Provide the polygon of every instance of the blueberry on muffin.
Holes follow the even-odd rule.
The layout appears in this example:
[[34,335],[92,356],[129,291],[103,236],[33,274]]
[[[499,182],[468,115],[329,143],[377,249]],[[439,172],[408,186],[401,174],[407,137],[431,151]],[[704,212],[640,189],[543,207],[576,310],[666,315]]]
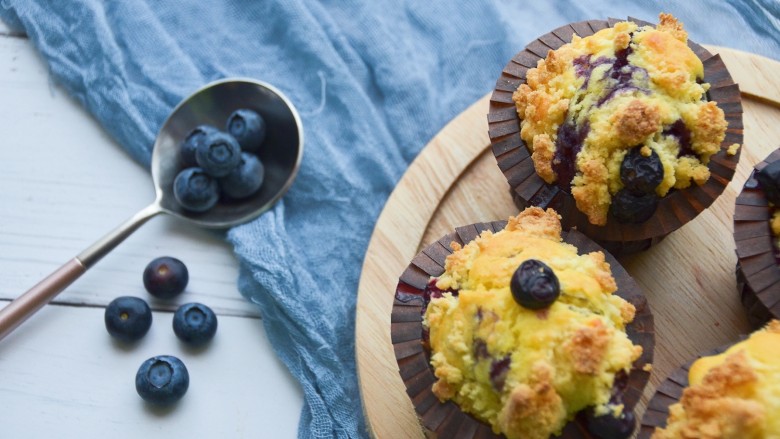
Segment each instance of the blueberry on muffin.
[[487,231],[463,246],[453,242],[453,253],[446,258],[444,273],[434,278],[427,289],[430,297],[423,317],[435,379],[432,390],[440,401],[452,400],[464,411],[491,426],[493,431],[509,438],[546,438],[559,433],[580,411],[587,411],[595,422],[608,418],[631,421],[627,434],[633,430],[633,417],[614,390],[619,380],[624,379],[642,353],[642,347],[633,343],[626,334],[626,327],[634,318],[636,310],[632,304],[615,294],[617,286],[603,252],[597,251],[580,255],[576,247],[562,241],[560,219],[555,211],[532,207],[510,219],[503,231]]
[[644,222],[653,215],[659,200],[675,189],[684,189],[693,184],[702,185],[710,178],[709,159],[720,150],[726,134],[727,123],[723,110],[706,98],[710,85],[704,82],[704,64],[687,45],[687,34],[681,23],[669,14],[661,14],[658,26],[642,26],[630,21],[620,22],[584,38],[574,35],[571,41],[550,52],[526,73],[525,80],[512,95],[521,124],[520,135],[530,149],[535,171],[546,183],[556,185],[573,196],[578,210],[584,213],[591,224],[606,225],[611,214],[618,222],[631,224]]

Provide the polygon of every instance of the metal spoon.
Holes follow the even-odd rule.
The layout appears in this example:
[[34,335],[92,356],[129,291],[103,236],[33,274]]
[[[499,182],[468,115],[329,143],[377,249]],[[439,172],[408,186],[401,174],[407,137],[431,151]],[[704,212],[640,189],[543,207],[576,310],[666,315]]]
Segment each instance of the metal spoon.
[[[166,213],[206,228],[225,228],[252,220],[271,207],[287,190],[292,183],[299,168],[303,147],[303,132],[299,115],[290,101],[273,86],[256,80],[240,78],[230,78],[207,84],[182,101],[162,125],[154,145],[151,169],[156,192],[156,200],[72,259],[13,301],[0,311],[0,339],[2,339],[74,281],[149,219],[161,213]],[[267,135],[263,148],[258,155],[264,165],[265,173],[263,184],[258,192],[249,198],[234,202],[221,202],[207,212],[195,213],[183,210],[173,196],[173,181],[181,168],[179,149],[182,140],[197,125],[208,124],[221,128],[231,113],[238,108],[253,109],[262,115],[267,124]]]

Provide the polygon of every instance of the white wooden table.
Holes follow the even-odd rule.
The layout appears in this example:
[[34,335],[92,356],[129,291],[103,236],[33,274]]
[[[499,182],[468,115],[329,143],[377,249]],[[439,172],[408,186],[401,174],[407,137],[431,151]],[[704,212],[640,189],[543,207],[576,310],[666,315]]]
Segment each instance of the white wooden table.
[[[258,310],[237,291],[238,262],[219,233],[201,230],[162,215],[150,221],[55,299],[0,343],[0,438],[150,438],[159,437],[228,438],[295,438],[302,401],[301,388],[276,357],[266,337]],[[25,36],[13,35],[4,25],[0,27],[0,221],[0,308],[154,199],[152,180],[146,169],[134,162],[73,99],[52,81],[42,60]],[[134,377],[143,360],[162,353],[181,357],[190,372],[190,387],[184,398],[171,409],[153,409],[143,402],[135,391]],[[120,295],[136,295],[149,301],[154,311],[152,330],[136,345],[129,347],[114,342],[104,328],[104,307]],[[206,348],[194,352],[181,344],[171,330],[172,311],[180,303],[197,301],[212,307],[218,315],[218,334]],[[143,288],[141,273],[149,260],[164,255],[176,256],[187,264],[191,278],[186,291],[173,302],[155,301]]]

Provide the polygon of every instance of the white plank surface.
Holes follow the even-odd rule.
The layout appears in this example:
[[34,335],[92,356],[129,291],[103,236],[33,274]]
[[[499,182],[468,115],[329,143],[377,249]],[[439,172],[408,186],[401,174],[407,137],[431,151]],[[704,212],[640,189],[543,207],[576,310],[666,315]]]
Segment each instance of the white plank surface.
[[[8,337],[0,346],[0,434],[4,438],[179,438],[295,438],[302,397],[292,383],[285,368],[273,355],[259,319],[219,316],[217,334],[210,344],[199,350],[189,349],[177,340],[172,330],[172,313],[155,312],[151,330],[137,345],[127,346],[113,341],[103,326],[103,308],[51,306],[38,313],[45,324],[25,325]],[[136,393],[134,382],[137,369],[147,358],[163,354],[176,356],[184,362],[190,375],[190,386],[184,397],[171,408],[159,409],[144,403]]]
[[[0,37],[0,92],[4,105],[0,106],[0,122],[3,132],[3,171],[0,175],[0,263],[3,275],[0,281],[0,299],[9,299],[17,296],[136,212],[154,200],[153,184],[148,171],[134,161],[114,143],[93,119],[61,89],[51,84],[46,69],[26,39]],[[57,298],[58,302],[103,306],[119,294],[145,294],[141,281],[141,273],[148,262],[157,256],[170,255],[182,259],[189,268],[191,280],[187,293],[172,304],[165,302],[152,303],[158,309],[170,309],[180,301],[203,301],[221,314],[259,316],[256,308],[241,297],[236,288],[237,264],[231,250],[218,232],[204,230],[162,215],[151,220]]]
[[[294,437],[303,399],[298,385],[276,358],[266,338],[257,309],[242,298],[236,287],[238,264],[230,248],[218,233],[201,230],[161,215],[151,220],[64,292],[0,344],[0,436],[4,438],[31,437]],[[93,119],[49,79],[46,68],[27,39],[0,35],[0,124],[3,133],[0,181],[0,308],[150,202],[154,194],[150,175],[113,142]],[[128,350],[112,342],[103,327],[103,307],[117,296],[128,295],[150,298],[143,288],[141,274],[148,261],[163,254],[181,258],[190,268],[190,285],[175,302],[149,301],[156,311],[151,331],[140,344]],[[180,356],[191,371],[191,387],[187,395],[172,411],[151,411],[136,395],[133,378],[138,367],[147,357],[167,353]],[[199,353],[182,348],[171,330],[171,312],[177,304],[192,301],[206,303],[218,313],[220,326],[214,343]]]

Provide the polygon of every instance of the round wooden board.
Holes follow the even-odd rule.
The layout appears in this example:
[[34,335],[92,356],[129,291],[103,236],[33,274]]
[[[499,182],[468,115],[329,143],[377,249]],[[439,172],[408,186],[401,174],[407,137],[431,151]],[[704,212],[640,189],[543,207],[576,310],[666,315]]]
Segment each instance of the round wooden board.
[[[510,195],[508,185],[491,152],[487,131],[488,93],[445,126],[425,147],[406,172],[389,198],[376,224],[365,258],[359,286],[356,314],[356,354],[362,401],[368,427],[373,436],[382,439],[425,437],[398,371],[390,335],[390,323],[395,287],[404,268],[421,248],[461,225],[506,219],[517,212]],[[655,360],[650,382],[636,410],[640,419],[647,401],[656,386],[672,372],[700,353],[731,342],[750,329],[736,289],[734,240],[732,234],[735,198],[755,164],[780,145],[780,81],[776,77],[780,62],[730,49],[708,46],[708,50],[721,55],[743,94],[745,141],[740,162],[732,182],[710,208],[647,252],[620,258],[620,262],[641,286],[647,297],[655,317],[656,339]]]

